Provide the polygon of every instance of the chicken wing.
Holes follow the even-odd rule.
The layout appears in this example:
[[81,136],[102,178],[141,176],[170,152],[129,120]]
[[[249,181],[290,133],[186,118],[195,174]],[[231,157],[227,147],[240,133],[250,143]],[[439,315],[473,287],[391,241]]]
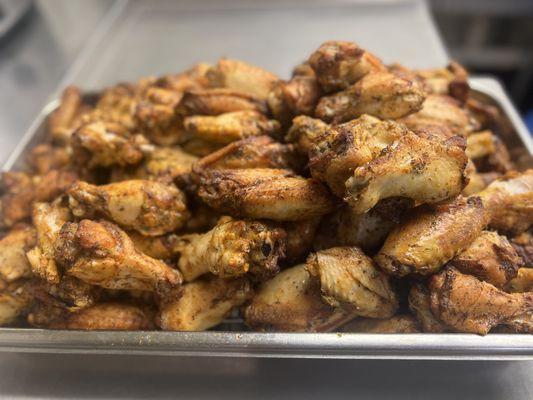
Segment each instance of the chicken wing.
[[425,94],[421,85],[416,81],[404,76],[397,75],[387,72],[374,72],[366,75],[356,83],[345,90],[329,96],[322,97],[316,108],[316,116],[327,122],[339,123],[348,121],[364,114],[368,114],[383,119],[398,119],[421,109],[425,98]]
[[380,267],[389,273],[398,276],[404,276],[409,274],[420,275],[427,275],[435,273],[447,262],[460,252],[469,246],[479,235],[488,223],[486,212],[480,197],[459,197],[455,200],[431,208],[427,207],[420,207],[411,214],[405,222],[401,224],[390,233],[382,247],[374,259]]
[[135,231],[129,231],[127,233],[137,250],[153,258],[164,260],[168,260],[176,258],[179,254],[176,248],[181,239],[176,233],[171,233],[159,236],[146,236]]
[[184,121],[184,126],[187,131],[198,139],[224,145],[242,139],[255,136],[276,134],[280,128],[279,122],[267,119],[263,114],[253,111],[235,111],[237,112],[226,113],[216,116],[194,116],[186,117]]
[[416,283],[411,286],[408,298],[409,308],[416,317],[419,323],[422,328],[423,332],[434,333],[442,333],[448,331],[448,328],[434,316],[431,309],[430,294],[429,290],[425,284],[421,283]]
[[32,212],[32,203],[35,197],[35,192],[32,177],[28,174],[24,172],[10,172],[2,172],[0,179],[0,188],[1,192],[0,203],[0,228],[5,229],[11,227],[17,222],[21,221],[30,217]]
[[50,115],[47,122],[49,135],[56,141],[62,143],[67,143],[74,128],[76,118],[82,109],[83,103],[80,91],[77,87],[69,86],[63,91],[58,108]]
[[210,272],[223,278],[236,277],[248,272],[254,276],[262,280],[272,277],[279,271],[278,260],[284,257],[286,242],[286,234],[284,230],[270,226],[265,223],[254,221],[234,220],[230,218],[222,218],[212,230],[202,234],[193,234],[182,236],[175,248],[180,255],[178,266],[186,281],[191,281],[204,274]]
[[495,141],[495,137],[493,133],[488,130],[473,133],[467,137],[467,142],[466,153],[469,158],[473,160],[489,156],[489,155],[494,153],[496,150]]
[[483,231],[467,248],[452,259],[448,264],[454,267],[462,273],[472,275],[499,288],[503,288],[507,283],[517,275],[518,270],[523,264],[522,260],[505,236],[498,235],[496,232],[488,231]]
[[512,235],[516,235],[529,229],[533,224],[533,168],[522,173],[512,172],[490,184],[487,188],[478,194],[490,215],[490,227],[499,231]]
[[517,273],[516,277],[513,278],[509,283],[506,289],[507,292],[516,293],[533,292],[533,268],[520,268]]
[[395,314],[398,307],[398,299],[390,284],[388,277],[375,266],[372,260],[367,257],[358,247],[337,247],[312,253],[308,258],[306,264],[306,269],[312,277],[319,280],[322,296],[324,301],[334,307],[345,309],[354,315],[375,318],[388,318]]
[[15,322],[24,312],[28,308],[28,303],[20,298],[6,291],[0,291],[0,326],[7,326]]
[[285,137],[285,141],[289,143],[294,143],[294,144],[300,153],[307,155],[309,150],[312,148],[317,139],[323,136],[330,126],[319,119],[306,116],[299,116],[293,119],[292,124]]
[[182,331],[199,331],[208,329],[221,323],[230,314],[233,309],[242,305],[252,297],[253,291],[250,284],[245,278],[227,279],[213,278],[209,279],[200,279],[182,286],[174,295],[163,299],[160,309],[160,325],[163,330]]
[[182,280],[180,273],[163,262],[152,258],[136,250],[133,243],[126,233],[110,222],[105,221],[97,222],[89,220],[83,220],[78,223],[67,223],[62,227],[55,250],[55,257],[65,270],[66,274],[77,278],[92,285],[97,285],[110,289],[140,290],[165,292],[179,285]]
[[177,113],[182,116],[201,115],[209,115],[214,116],[230,112],[245,111],[252,111],[267,114],[268,110],[266,102],[248,94],[242,93],[227,89],[205,89],[203,90],[192,90],[185,92],[181,100],[176,109]]
[[26,256],[26,252],[35,246],[36,242],[36,231],[31,225],[21,224],[12,228],[0,241],[0,278],[9,283],[25,277],[31,276],[31,267]]
[[28,157],[28,162],[36,174],[42,175],[52,170],[61,169],[67,167],[71,161],[71,149],[68,147],[64,147],[54,146],[47,143],[36,145],[31,151]]
[[33,189],[34,193],[34,200],[40,202],[51,201],[60,196],[78,179],[77,174],[73,172],[65,170],[51,170],[43,175],[37,175],[32,178]]
[[524,262],[525,266],[533,266],[533,231],[529,230],[518,235],[511,239],[511,243],[517,252]]
[[296,221],[283,223],[282,226],[286,233],[286,245],[284,263],[286,265],[294,265],[299,262],[307,256],[312,248],[315,236],[321,220],[320,216],[306,220]]
[[68,191],[70,208],[76,217],[83,218],[101,214],[127,229],[133,229],[145,235],[156,236],[176,230],[183,226],[189,215],[184,194],[173,185],[166,185],[159,182],[144,180],[131,180],[100,186],[92,185],[85,182],[79,181],[70,187]]
[[323,301],[320,292],[319,282],[311,278],[304,264],[292,267],[281,272],[272,279],[261,284],[251,302],[245,309],[244,316],[246,325],[255,330],[270,331],[323,332],[331,331],[354,318],[352,314],[342,309],[336,309]]
[[517,327],[521,325],[524,332],[530,332],[533,327],[531,323],[531,315],[533,311],[533,292],[508,294],[498,289],[489,283],[483,282],[472,276],[462,274],[452,267],[447,269],[432,277],[429,283],[431,308],[434,315],[456,331],[486,335],[491,328],[501,324]]
[[464,67],[457,63],[452,61],[446,68],[439,68],[424,70],[415,70],[416,75],[423,79],[426,91],[433,94],[441,94],[448,95],[458,100],[462,104],[464,104],[468,98],[470,88],[468,82],[468,74]]
[[415,333],[419,333],[418,323],[414,317],[410,315],[396,315],[392,317],[385,319],[357,318],[343,326],[341,329],[342,332],[357,333],[392,333],[396,334]]
[[325,214],[334,210],[336,201],[324,186],[318,181],[297,176],[288,170],[276,169],[253,168],[237,170],[194,170],[199,186],[198,196],[207,204],[220,212],[236,217],[241,217],[257,219],[265,218],[277,221],[293,221],[307,219]]
[[377,57],[361,48],[356,44],[352,42],[340,41],[329,41],[322,44],[309,58],[309,64],[314,71],[321,87],[326,93],[330,93],[346,89],[371,72],[384,71],[385,67]]
[[391,197],[407,197],[419,203],[435,203],[458,195],[466,184],[465,168],[468,160],[464,152],[464,148],[454,145],[449,145],[422,138],[409,131],[385,150],[382,155],[354,170],[353,175],[346,182],[346,194],[345,199],[355,212],[364,213],[377,204],[379,200]]
[[321,136],[315,139],[309,150],[309,166],[312,176],[327,183],[334,193],[341,197],[345,195],[346,188],[345,184],[356,168],[380,156],[385,149],[408,132],[406,128],[392,121],[381,121],[374,117],[365,115],[344,124],[332,126]]

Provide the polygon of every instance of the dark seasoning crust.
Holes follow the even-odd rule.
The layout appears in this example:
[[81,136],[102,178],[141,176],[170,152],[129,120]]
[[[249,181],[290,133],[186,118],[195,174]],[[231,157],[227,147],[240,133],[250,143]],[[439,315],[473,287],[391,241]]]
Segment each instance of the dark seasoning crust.
[[199,331],[218,327],[230,315],[243,317],[245,328],[260,331],[411,333],[416,332],[463,332],[484,335],[492,330],[530,334],[533,326],[532,262],[533,170],[518,172],[501,138],[499,109],[471,97],[466,70],[456,63],[430,70],[410,70],[400,65],[385,65],[374,55],[352,42],[332,41],[323,44],[285,80],[246,62],[222,58],[214,65],[201,63],[184,72],[112,86],[88,103],[76,87],[65,88],[60,105],[48,118],[48,138],[30,152],[27,171],[4,173],[1,178],[0,211],[0,325],[55,329]]

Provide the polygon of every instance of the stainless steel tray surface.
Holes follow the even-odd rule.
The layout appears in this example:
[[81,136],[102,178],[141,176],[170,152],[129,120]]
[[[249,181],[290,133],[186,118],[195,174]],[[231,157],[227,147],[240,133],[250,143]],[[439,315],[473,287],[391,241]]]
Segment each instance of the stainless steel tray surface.
[[[167,332],[159,331],[141,332],[44,330],[29,328],[0,328],[0,351],[54,353],[144,354],[204,356],[310,358],[440,359],[491,359],[496,360],[533,359],[533,335],[509,334],[490,334],[484,337],[470,334],[369,334],[347,333],[260,333],[243,331],[242,322],[237,318],[226,320],[217,330],[202,332]],[[508,146],[515,160],[519,160],[523,166],[531,165],[533,146],[530,134],[520,119],[498,82],[490,78],[472,78],[473,95],[498,106],[504,115],[498,133]],[[44,139],[46,117],[58,104],[54,101],[45,107],[35,122],[4,166],[4,170],[24,168],[27,151]]]

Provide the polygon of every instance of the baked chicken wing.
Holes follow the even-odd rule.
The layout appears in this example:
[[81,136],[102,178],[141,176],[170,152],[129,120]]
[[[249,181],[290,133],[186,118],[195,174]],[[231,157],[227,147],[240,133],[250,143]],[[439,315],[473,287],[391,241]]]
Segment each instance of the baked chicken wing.
[[307,155],[309,150],[312,148],[317,139],[323,136],[330,126],[319,119],[306,116],[299,116],[294,118],[285,138],[286,142],[294,144],[300,153]]
[[518,235],[511,239],[512,244],[515,249],[524,262],[525,266],[533,266],[533,231],[529,230]]
[[8,283],[18,280],[18,279],[31,276],[31,267],[26,256],[26,252],[35,246],[36,242],[36,230],[31,226],[24,224],[20,224],[11,229],[5,236],[0,239],[0,278]]
[[517,273],[516,277],[513,278],[509,283],[506,289],[509,292],[516,293],[533,292],[533,268],[520,268]]
[[433,315],[431,308],[430,292],[427,286],[422,283],[416,283],[411,286],[408,298],[409,308],[416,317],[420,326],[422,327],[423,332],[434,333],[440,333],[445,332],[449,329]]
[[228,89],[205,89],[201,90],[192,90],[185,92],[180,102],[176,108],[176,112],[180,115],[184,116],[199,115],[207,115],[214,116],[226,113],[241,111],[249,111],[267,114],[268,110],[266,102],[248,94],[238,92]]

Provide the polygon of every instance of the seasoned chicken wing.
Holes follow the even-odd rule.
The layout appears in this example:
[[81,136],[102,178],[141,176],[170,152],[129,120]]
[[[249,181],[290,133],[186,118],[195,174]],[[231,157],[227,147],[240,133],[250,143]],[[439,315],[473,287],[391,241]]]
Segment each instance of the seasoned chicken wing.
[[318,81],[324,91],[328,93],[346,89],[351,85],[355,83],[370,72],[384,71],[385,67],[377,57],[361,48],[356,44],[352,42],[340,41],[329,41],[322,44],[309,58],[309,64],[314,71]]
[[22,172],[13,172],[3,172],[0,177],[0,188],[1,192],[0,203],[0,228],[4,229],[11,227],[17,222],[21,221],[30,217],[32,210],[32,203],[35,197],[35,192],[32,178],[29,174]]
[[305,258],[312,248],[315,236],[321,220],[320,216],[306,220],[286,222],[282,224],[282,226],[286,233],[286,244],[284,264],[289,265],[293,265]]
[[516,293],[533,292],[533,268],[520,268],[517,273],[516,277],[513,278],[509,283],[506,289],[509,292]]
[[327,183],[334,193],[341,197],[345,195],[346,188],[345,184],[356,168],[380,156],[385,149],[408,132],[405,127],[392,121],[381,121],[374,117],[364,115],[359,118],[343,124],[333,126],[325,131],[323,135],[315,139],[309,150],[309,166],[312,176]]
[[331,331],[352,319],[354,315],[342,309],[334,308],[322,300],[319,282],[310,277],[304,264],[292,267],[281,272],[272,279],[261,284],[251,302],[245,309],[244,316],[246,325],[255,330],[268,331],[326,332]]
[[18,279],[31,276],[31,267],[26,256],[26,252],[35,246],[36,242],[36,231],[31,225],[21,224],[12,228],[5,236],[0,239],[0,278],[8,283],[18,280]]
[[83,220],[78,223],[66,223],[61,229],[58,241],[55,247],[55,257],[65,270],[65,273],[93,285],[97,285],[110,289],[121,289],[154,291],[165,292],[181,283],[182,279],[180,273],[163,262],[152,258],[136,250],[133,243],[126,233],[110,222],[105,221],[97,222],[89,220]]
[[497,287],[502,288],[512,279],[517,275],[518,270],[523,264],[522,260],[505,236],[498,235],[496,232],[488,231],[483,231],[467,248],[452,259],[449,264],[463,273],[472,275]]
[[209,115],[214,116],[230,112],[245,111],[252,111],[267,114],[268,110],[266,102],[248,94],[242,93],[227,89],[206,89],[202,90],[192,90],[186,91],[176,109],[177,113],[182,116],[201,115]]
[[489,283],[483,282],[472,276],[462,274],[453,268],[448,268],[431,278],[429,287],[430,292],[431,309],[434,315],[456,331],[472,333],[483,335],[487,334],[491,328],[501,324],[510,325],[524,332],[530,332],[533,328],[531,317],[533,310],[533,292],[508,294],[498,289]]
[[77,175],[73,172],[65,170],[52,170],[43,175],[37,175],[32,178],[34,196],[34,200],[40,202],[51,201],[60,196],[78,179]]
[[48,124],[48,131],[51,137],[56,141],[62,143],[67,143],[75,126],[75,122],[83,107],[83,103],[80,91],[77,87],[69,86],[63,90],[58,108],[50,115],[47,122]]
[[264,115],[254,111],[235,111],[237,112],[226,113],[216,116],[194,116],[186,117],[184,121],[184,126],[187,131],[195,137],[201,140],[225,145],[234,141],[250,137],[264,135],[274,135],[279,131],[280,127],[279,122],[267,119]]
[[495,137],[493,133],[488,130],[473,133],[467,137],[467,142],[466,153],[469,158],[473,160],[481,158],[488,156],[496,151],[495,141]]
[[40,175],[44,174],[52,170],[64,168],[68,166],[71,160],[71,149],[68,147],[64,147],[54,146],[47,143],[36,145],[31,151],[28,157],[28,162],[35,172]]
[[414,283],[411,287],[408,298],[409,308],[416,317],[419,323],[422,328],[423,332],[434,333],[440,333],[445,332],[449,329],[434,316],[431,309],[430,292],[426,285],[422,283]]
[[398,119],[421,109],[425,96],[422,86],[416,81],[406,76],[402,76],[386,72],[375,72],[366,75],[356,83],[345,90],[329,96],[322,97],[316,108],[316,116],[327,122],[339,123],[348,121],[364,114],[368,114],[383,119]]
[[133,242],[136,249],[141,252],[153,258],[165,260],[175,259],[179,254],[176,249],[181,237],[174,233],[171,233],[159,236],[147,236],[135,231],[129,231],[127,234]]
[[159,182],[144,180],[131,180],[100,186],[92,185],[82,181],[75,182],[68,191],[70,208],[76,217],[83,218],[95,215],[102,215],[112,220],[127,229],[133,229],[145,235],[156,236],[179,229],[183,226],[189,215],[186,206],[184,194],[173,185],[166,185]]
[[299,116],[293,119],[292,124],[285,137],[286,142],[295,144],[300,153],[307,155],[309,150],[312,148],[317,139],[323,136],[330,126],[319,119],[306,116]]
[[254,276],[263,280],[273,276],[279,271],[278,260],[284,257],[286,242],[286,234],[284,230],[269,225],[265,223],[254,221],[234,220],[230,218],[222,218],[214,228],[204,234],[193,234],[182,236],[174,249],[180,254],[178,266],[186,281],[191,281],[204,274],[210,272],[223,278],[235,277],[248,272]]
[[398,334],[411,333],[419,333],[418,323],[414,317],[410,315],[396,315],[392,317],[385,319],[361,318],[357,318],[351,321],[342,327],[340,331],[354,333],[394,333]]
[[352,176],[346,182],[346,194],[345,199],[351,206],[355,212],[364,213],[377,204],[379,200],[391,197],[407,197],[419,203],[435,203],[458,195],[466,184],[466,177],[464,172],[468,161],[463,148],[425,139],[409,132],[385,149],[382,155],[355,169]]
[[297,176],[287,170],[278,169],[250,168],[251,169],[229,170],[196,169],[195,173],[199,186],[198,194],[203,201],[220,212],[233,216],[259,219],[264,218],[279,221],[292,221],[308,219],[333,211],[336,205],[336,201],[322,184],[318,181]]
[[464,188],[462,192],[463,195],[468,196],[479,193],[487,187],[491,183],[502,176],[496,172],[479,173],[475,169],[467,172],[468,184]]
[[252,297],[253,291],[250,284],[245,278],[229,279],[212,278],[210,279],[200,279],[184,285],[172,295],[164,298],[160,308],[160,325],[163,330],[184,331],[195,331],[206,330],[223,322],[233,309],[242,305]]
[[511,239],[511,243],[517,252],[524,262],[525,266],[533,266],[533,231],[529,230],[518,235]]
[[411,214],[405,222],[401,224],[390,233],[382,247],[374,259],[381,268],[394,275],[403,276],[410,274],[421,275],[428,275],[436,272],[447,262],[471,244],[479,235],[488,223],[486,211],[480,198],[476,197],[465,198],[459,197],[454,200],[431,208],[427,207],[420,207]]
[[0,291],[0,326],[6,326],[11,324],[15,322],[26,310],[28,306],[28,302],[21,298],[13,294],[8,291]]
[[533,225],[533,168],[522,173],[512,172],[490,184],[487,188],[478,194],[484,204],[490,215],[490,227],[499,231],[513,235],[518,234],[527,230]]
[[253,65],[237,60],[225,59],[223,58],[218,61],[216,65],[212,67],[207,71],[206,76],[209,86],[215,88],[225,88],[257,97],[261,99],[266,99],[268,95],[275,85],[279,80],[277,76],[263,69]]
[[311,254],[307,259],[306,268],[312,277],[319,280],[322,296],[325,302],[337,308],[345,309],[354,315],[375,318],[388,318],[395,314],[398,307],[398,299],[390,284],[388,277],[375,266],[372,260],[368,257],[357,247],[335,247],[326,250],[322,250]]
[[468,74],[464,67],[453,61],[445,68],[439,68],[424,70],[415,70],[416,75],[423,79],[425,88],[427,92],[437,94],[443,94],[448,95],[458,100],[463,104],[465,103],[468,98],[470,88],[468,82]]

